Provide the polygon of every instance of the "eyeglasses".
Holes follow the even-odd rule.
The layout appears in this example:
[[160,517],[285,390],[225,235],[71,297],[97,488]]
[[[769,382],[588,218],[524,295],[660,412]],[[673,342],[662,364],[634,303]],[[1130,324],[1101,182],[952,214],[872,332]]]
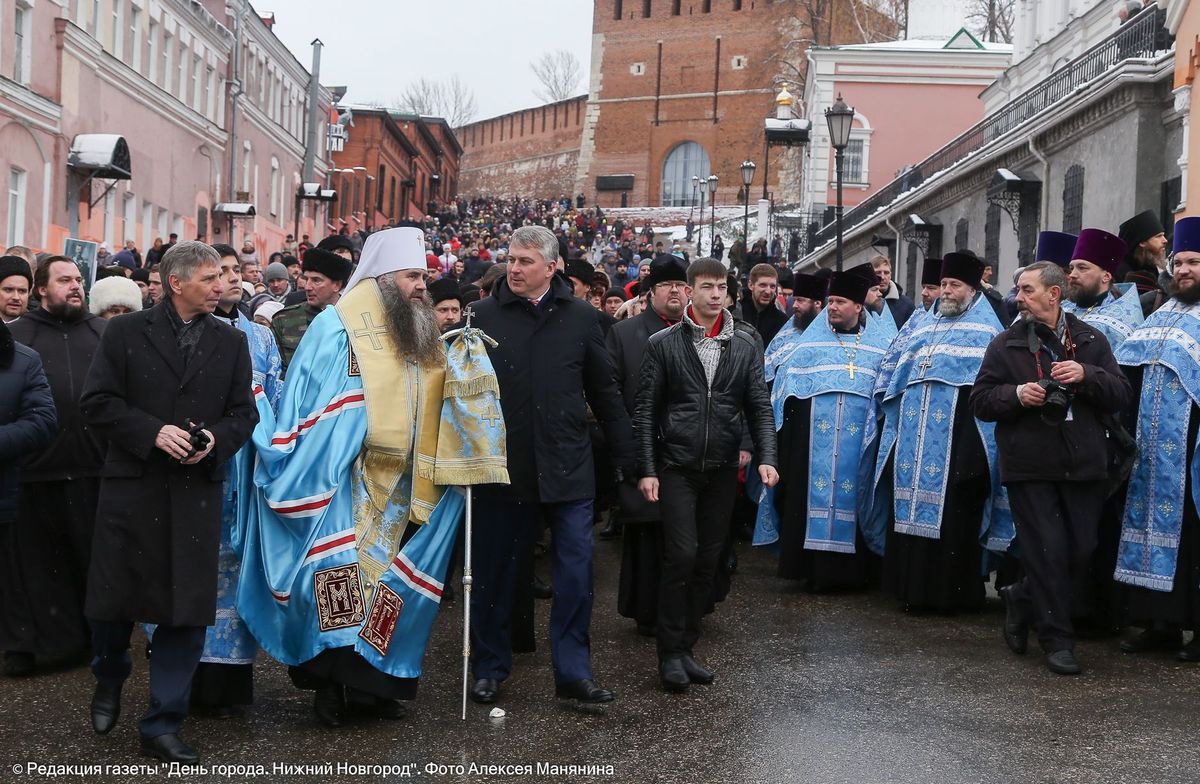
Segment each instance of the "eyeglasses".
[[684,289],[688,285],[684,282],[676,281],[672,281],[668,282],[663,282],[656,284],[655,288],[661,290],[669,290]]

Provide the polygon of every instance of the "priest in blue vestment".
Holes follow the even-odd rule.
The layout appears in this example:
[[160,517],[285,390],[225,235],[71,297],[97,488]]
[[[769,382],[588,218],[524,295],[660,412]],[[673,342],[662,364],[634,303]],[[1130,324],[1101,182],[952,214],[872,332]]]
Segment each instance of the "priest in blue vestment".
[[[1115,283],[1115,276],[1126,254],[1126,243],[1118,237],[1102,230],[1089,228],[1080,233],[1066,259],[1067,291],[1061,309],[1074,315],[1103,334],[1114,352],[1145,318],[1135,283]],[[1117,555],[1122,519],[1126,502],[1127,483],[1122,483],[1106,501],[1097,526],[1097,545],[1093,562],[1089,606],[1079,610],[1079,619],[1102,633],[1112,633],[1117,629],[1119,592],[1113,577],[1112,567]],[[1131,419],[1127,427],[1134,430]]]
[[1133,375],[1135,389],[1141,388],[1136,424],[1137,451],[1122,526],[1115,579],[1126,586],[1126,620],[1143,631],[1121,643],[1122,650],[1132,653],[1156,649],[1174,650],[1181,661],[1200,662],[1200,636],[1183,645],[1182,631],[1200,631],[1200,518],[1197,513],[1197,494],[1200,484],[1197,433],[1200,423],[1200,279],[1200,217],[1187,217],[1176,222],[1168,301],[1137,327],[1115,352],[1117,361]]
[[797,347],[776,375],[772,399],[783,473],[773,501],[779,513],[779,577],[803,581],[808,591],[864,588],[877,573],[877,557],[870,552],[858,528],[858,501],[864,478],[869,486],[870,473],[862,471],[867,448],[874,438],[875,418],[873,394],[877,371],[891,340],[891,331],[863,311],[871,281],[858,270],[853,269],[832,275],[825,309],[800,337]]
[[240,495],[242,572],[236,608],[268,654],[287,665],[297,687],[314,690],[317,719],[328,726],[340,726],[350,712],[397,719],[413,696],[465,502],[455,485],[506,482],[503,419],[499,411],[495,376],[482,345],[463,338],[446,349],[426,292],[424,238],[419,226],[406,225],[372,233],[339,302],[315,317],[291,360],[277,416],[259,389],[256,396],[261,420],[252,437],[258,459],[248,491]]
[[884,554],[883,583],[907,608],[946,611],[978,609],[984,603],[984,544],[990,551],[1006,552],[1014,536],[1006,494],[999,481],[993,425],[975,420],[967,401],[987,345],[1003,329],[989,300],[981,292],[983,263],[971,254],[949,253],[941,265],[941,294],[936,310],[925,313],[913,327],[881,398],[884,414],[874,474],[874,491],[864,511],[864,535],[870,547]]
[[799,273],[794,276],[793,285],[793,316],[779,331],[767,346],[764,362],[764,377],[768,385],[772,383],[780,366],[786,362],[797,347],[800,337],[811,323],[816,319],[824,305],[825,294],[828,286],[828,280],[822,277],[805,273]]
[[[235,609],[241,564],[235,545],[239,483],[253,467],[254,453],[252,444],[247,443],[232,459],[224,485],[222,522],[218,556],[218,586],[215,624],[207,628],[201,660],[193,677],[191,700],[193,707],[216,717],[236,715],[253,699],[253,665],[258,645]],[[272,330],[250,320],[238,307],[243,295],[240,263],[236,249],[228,245],[213,245],[220,256],[221,273],[228,287],[213,316],[225,320],[246,335],[252,366],[252,389],[261,389],[265,404],[275,411],[282,392],[282,362]]]

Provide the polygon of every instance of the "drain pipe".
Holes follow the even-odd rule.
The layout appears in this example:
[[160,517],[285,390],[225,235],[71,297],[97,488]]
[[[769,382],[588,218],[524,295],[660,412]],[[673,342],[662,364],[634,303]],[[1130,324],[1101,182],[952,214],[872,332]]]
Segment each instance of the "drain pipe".
[[1037,147],[1035,139],[1031,134],[1028,143],[1029,152],[1042,164],[1042,181],[1039,230],[1048,230],[1049,197],[1049,186],[1050,164],[1048,159]]

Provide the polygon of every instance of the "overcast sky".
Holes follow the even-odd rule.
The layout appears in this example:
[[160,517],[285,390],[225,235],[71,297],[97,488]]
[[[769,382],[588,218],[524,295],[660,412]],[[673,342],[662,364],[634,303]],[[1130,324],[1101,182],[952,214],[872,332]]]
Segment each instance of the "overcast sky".
[[587,93],[593,0],[523,0],[517,4],[492,0],[341,0],[332,4],[327,0],[255,0],[256,11],[276,13],[276,33],[306,67],[311,66],[311,40],[319,37],[323,43],[320,79],[323,85],[348,85],[346,104],[377,102],[391,106],[408,82],[422,76],[440,78],[455,73],[476,92],[477,120],[540,104],[534,93],[538,84],[528,64],[545,52],[565,47],[576,54],[584,72],[575,94]]

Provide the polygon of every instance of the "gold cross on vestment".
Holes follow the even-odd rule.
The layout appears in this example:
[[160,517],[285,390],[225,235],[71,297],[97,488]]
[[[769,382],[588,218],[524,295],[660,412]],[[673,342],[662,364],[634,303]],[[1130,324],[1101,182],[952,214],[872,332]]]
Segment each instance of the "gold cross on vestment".
[[847,372],[848,370],[850,380],[854,380],[855,376],[856,365],[852,361],[847,364]]
[[496,407],[494,403],[490,403],[482,418],[484,420],[488,422],[489,426],[495,427],[498,422],[502,421],[502,416]]
[[368,312],[364,312],[360,314],[364,325],[363,329],[354,331],[353,335],[357,338],[369,338],[373,350],[381,350],[384,346],[379,342],[378,338],[387,334],[386,328],[376,326],[373,321],[372,314]]

